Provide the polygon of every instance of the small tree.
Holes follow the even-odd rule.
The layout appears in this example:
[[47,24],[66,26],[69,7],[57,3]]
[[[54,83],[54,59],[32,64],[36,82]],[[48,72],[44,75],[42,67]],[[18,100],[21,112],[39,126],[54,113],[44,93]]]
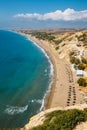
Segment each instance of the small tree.
[[70,56],[74,55],[74,51],[72,51],[69,53],[69,57]]
[[58,50],[59,48],[59,46],[58,46],[54,49]]
[[73,65],[75,62],[75,57],[70,57],[70,61]]
[[79,70],[84,70],[85,68],[84,64],[79,64],[78,67]]
[[87,64],[87,59],[83,58],[81,59],[82,63]]
[[57,46],[58,45],[63,41],[61,40],[54,40],[54,42]]
[[77,82],[79,85],[80,86],[84,86],[84,88],[87,84],[86,85],[86,80],[83,78],[79,78],[77,81]]
[[77,58],[73,56],[70,57],[70,61],[73,65],[74,64],[78,65],[80,62],[81,61]]
[[80,64],[80,60],[77,58],[75,58],[75,63],[76,65]]

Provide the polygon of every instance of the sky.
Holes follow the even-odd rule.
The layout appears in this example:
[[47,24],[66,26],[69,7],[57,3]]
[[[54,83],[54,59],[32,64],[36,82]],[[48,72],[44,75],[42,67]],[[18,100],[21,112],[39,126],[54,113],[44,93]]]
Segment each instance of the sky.
[[87,28],[87,0],[0,0],[0,29],[20,28],[31,28],[35,29],[38,28]]

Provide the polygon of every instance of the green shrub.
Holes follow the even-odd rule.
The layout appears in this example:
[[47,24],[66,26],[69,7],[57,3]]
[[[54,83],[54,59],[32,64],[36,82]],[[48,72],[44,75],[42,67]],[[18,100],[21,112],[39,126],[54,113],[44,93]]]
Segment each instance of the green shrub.
[[50,33],[42,32],[34,32],[32,35],[39,39],[51,41],[54,41],[55,37],[56,36],[52,36]]
[[83,65],[82,63],[78,65],[78,69],[80,70],[84,70],[85,68],[84,63]]
[[75,57],[70,57],[70,61],[73,65],[75,62]]
[[58,46],[54,49],[58,50],[59,48],[59,46]]
[[69,53],[69,57],[70,56],[74,55],[74,51],[72,51]]
[[61,40],[54,40],[54,43],[57,45],[61,43],[63,41]]
[[82,63],[87,64],[87,59],[83,58],[81,59]]
[[70,57],[70,61],[72,64],[76,64],[76,65],[80,64],[80,60],[77,58],[73,56]]
[[77,81],[77,82],[79,85],[80,86],[84,86],[84,88],[87,84],[86,85],[86,80],[83,78],[79,78]]
[[75,58],[75,63],[76,65],[80,64],[80,60],[77,58]]

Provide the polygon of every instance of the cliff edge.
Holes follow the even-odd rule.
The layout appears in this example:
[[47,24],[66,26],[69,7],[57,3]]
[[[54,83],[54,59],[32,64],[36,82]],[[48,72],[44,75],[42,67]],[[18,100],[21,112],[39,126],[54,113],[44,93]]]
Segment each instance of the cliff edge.
[[[78,105],[66,107],[65,108],[63,107],[58,107],[47,109],[49,110],[42,111],[36,115],[30,118],[30,119],[29,123],[24,126],[25,127],[20,130],[29,130],[34,127],[41,125],[42,125],[45,120],[45,115],[51,112],[58,110],[68,110],[72,109],[85,110],[83,109],[87,108],[87,104],[78,104]],[[76,126],[77,127],[73,130],[87,130],[87,121],[85,122],[83,122]]]

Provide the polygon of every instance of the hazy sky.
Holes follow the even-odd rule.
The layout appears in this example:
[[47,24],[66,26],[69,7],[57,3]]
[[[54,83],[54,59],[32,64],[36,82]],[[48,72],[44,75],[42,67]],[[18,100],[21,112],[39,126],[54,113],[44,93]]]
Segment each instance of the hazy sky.
[[31,28],[53,28],[60,27],[58,28],[65,27],[78,27],[87,28],[87,0],[0,0],[0,28],[14,28],[18,27]]

